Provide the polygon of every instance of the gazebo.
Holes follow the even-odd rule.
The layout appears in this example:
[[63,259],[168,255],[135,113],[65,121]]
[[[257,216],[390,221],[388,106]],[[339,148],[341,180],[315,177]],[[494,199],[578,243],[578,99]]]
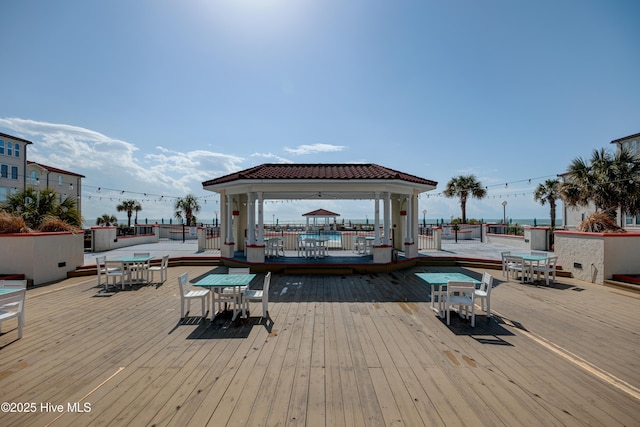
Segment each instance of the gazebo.
[[310,229],[310,225],[309,223],[310,219],[313,219],[313,226],[317,231],[318,225],[318,219],[321,218],[325,219],[324,224],[327,227],[331,227],[330,220],[332,217],[335,222],[335,218],[341,215],[324,209],[318,209],[304,214],[301,216],[306,217],[306,225],[307,229]]
[[[263,263],[265,258],[263,205],[265,200],[326,200],[371,200],[375,213],[373,255],[374,263],[391,263],[393,248],[404,251],[407,258],[418,257],[417,239],[418,235],[418,194],[436,189],[437,182],[374,164],[264,164],[203,182],[203,189],[220,193],[221,207],[221,237],[223,241],[221,252],[222,258],[233,258],[235,251],[243,249],[246,236],[247,262]],[[390,239],[392,229],[394,240]]]

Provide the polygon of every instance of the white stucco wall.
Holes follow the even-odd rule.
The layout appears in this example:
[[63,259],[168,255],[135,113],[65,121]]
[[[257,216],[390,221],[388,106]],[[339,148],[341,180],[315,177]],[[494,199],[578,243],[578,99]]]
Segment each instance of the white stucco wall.
[[84,233],[76,234],[68,232],[58,233],[33,233],[0,235],[0,272],[12,274],[24,274],[27,279],[33,280],[34,286],[66,278],[69,271],[73,271],[84,263]]
[[570,271],[575,278],[594,283],[603,284],[604,280],[611,279],[613,274],[640,274],[640,233],[586,233],[570,231],[555,231],[555,253],[558,257],[558,262],[564,270]]
[[159,232],[160,228],[158,226],[152,225],[153,234],[149,234],[134,236],[117,237],[117,227],[112,226],[98,227],[92,227],[92,250],[95,252],[99,252],[104,251],[141,244],[150,243],[157,243],[159,240]]
[[524,250],[529,250],[529,243],[525,241],[524,236],[515,236],[509,235],[493,234],[487,233],[485,237],[486,237],[486,243],[491,244],[496,244],[508,246]]

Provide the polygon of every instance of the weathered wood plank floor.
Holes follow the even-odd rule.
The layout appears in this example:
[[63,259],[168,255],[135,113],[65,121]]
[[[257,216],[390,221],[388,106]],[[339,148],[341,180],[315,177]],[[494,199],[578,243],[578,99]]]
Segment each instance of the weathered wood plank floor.
[[[347,426],[426,425],[532,426],[567,425],[609,426],[640,425],[640,297],[630,293],[563,278],[552,288],[503,281],[500,271],[489,271],[498,279],[492,295],[492,307],[498,315],[489,321],[481,311],[474,328],[454,314],[450,327],[429,308],[429,290],[413,273],[420,271],[460,271],[480,278],[482,270],[454,268],[416,268],[389,274],[334,276],[272,276],[269,324],[260,323],[260,305],[252,305],[252,317],[233,322],[227,317],[199,322],[199,304],[193,304],[191,316],[181,323],[177,276],[187,270],[191,279],[212,270],[206,267],[171,267],[168,280],[163,286],[149,286],[103,295],[95,286],[95,277],[78,277],[27,292],[27,319],[24,338],[18,341],[15,322],[4,323],[0,341],[0,401],[36,405],[34,413],[0,412],[0,426],[155,425],[159,426],[212,425],[248,426],[303,425]],[[67,404],[90,404],[87,412],[68,412]],[[48,412],[40,405],[64,405],[64,412]]]

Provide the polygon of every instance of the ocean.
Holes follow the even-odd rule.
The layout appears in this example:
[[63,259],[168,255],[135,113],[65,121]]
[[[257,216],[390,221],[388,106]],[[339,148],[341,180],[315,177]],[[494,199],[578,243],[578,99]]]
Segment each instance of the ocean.
[[[549,218],[545,218],[513,219],[509,218],[510,224],[526,225],[549,226],[550,222]],[[373,224],[375,220],[366,218],[364,219],[348,219],[336,218],[336,223],[341,224],[345,224],[346,226],[360,224]],[[181,224],[180,220],[172,219],[147,219],[139,218],[139,224]],[[276,219],[277,225],[282,226],[286,225],[297,226],[302,226],[306,225],[306,220],[284,220]],[[433,225],[440,224],[443,219],[446,224],[451,219],[445,218],[441,219],[431,218],[426,218],[426,225]],[[502,218],[498,219],[481,219],[486,223],[502,223]],[[82,228],[89,228],[95,225],[95,221],[85,221]],[[127,224],[127,218],[122,219],[118,219],[118,224]],[[266,217],[264,223],[267,227],[272,225],[272,221],[267,221]],[[318,226],[325,224],[324,219],[317,221]],[[562,223],[561,219],[556,219],[556,226],[560,226]],[[207,225],[213,225],[213,219],[208,219]],[[423,218],[419,218],[419,225],[423,225]],[[314,223],[310,220],[310,224]]]

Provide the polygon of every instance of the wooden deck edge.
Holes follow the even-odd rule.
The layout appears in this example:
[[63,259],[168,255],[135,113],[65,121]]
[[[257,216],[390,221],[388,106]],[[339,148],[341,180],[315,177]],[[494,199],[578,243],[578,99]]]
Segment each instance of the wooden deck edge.
[[624,282],[621,282],[613,280],[604,280],[604,286],[614,288],[621,289],[629,291],[640,294],[640,286]]

